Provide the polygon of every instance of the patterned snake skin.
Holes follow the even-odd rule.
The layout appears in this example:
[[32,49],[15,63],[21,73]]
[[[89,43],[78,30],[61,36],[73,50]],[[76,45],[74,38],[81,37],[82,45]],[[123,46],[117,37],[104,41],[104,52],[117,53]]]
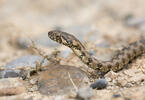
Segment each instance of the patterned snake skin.
[[98,60],[93,57],[87,52],[85,48],[79,40],[72,35],[68,33],[60,31],[53,30],[48,32],[48,37],[53,40],[68,47],[72,49],[72,50],[75,54],[76,55],[80,58],[80,60],[91,68],[95,70],[98,72],[105,73],[111,70],[115,71],[115,72],[120,70],[121,69],[136,57],[140,56],[141,54],[145,53],[145,41],[144,39],[134,42],[130,44],[126,47],[125,47],[121,50],[109,61],[102,61]]

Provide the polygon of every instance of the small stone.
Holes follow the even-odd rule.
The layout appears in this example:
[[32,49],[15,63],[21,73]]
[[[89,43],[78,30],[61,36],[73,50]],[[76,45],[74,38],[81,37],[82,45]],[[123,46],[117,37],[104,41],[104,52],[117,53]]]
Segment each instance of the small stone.
[[117,98],[122,96],[119,94],[113,94],[113,98]]
[[[46,67],[48,68],[48,69],[39,73],[38,86],[38,90],[41,94],[46,95],[62,95],[70,92],[71,91],[75,91],[75,89],[73,85],[74,82],[75,86],[79,88],[79,87],[83,85],[88,81],[89,81],[89,80],[85,72],[81,70],[80,69],[73,66],[63,65],[50,65]],[[72,82],[73,80],[73,84]]]
[[75,96],[79,99],[84,100],[88,100],[92,98],[94,94],[93,89],[89,87],[84,87],[86,88],[82,88],[77,91],[77,96]]
[[[13,60],[7,64],[5,66],[6,70],[0,71],[0,78],[16,77],[23,76],[22,74],[21,76],[22,69],[21,71],[20,68],[25,69],[23,68],[29,69],[37,67],[36,66],[36,62],[40,63],[41,62],[43,58],[41,56],[29,55],[27,56],[23,56],[18,58],[14,60]],[[46,59],[43,64],[44,65],[42,66],[47,65],[47,64],[48,63]],[[18,67],[19,69],[17,69]]]
[[[29,66],[34,67],[36,66],[36,62],[38,62],[42,61],[43,58],[41,56],[31,55],[26,55],[28,56],[23,56],[16,59],[5,65],[7,66],[4,67],[8,68],[12,68],[21,67],[25,67]],[[46,65],[47,61],[45,59],[44,65]]]
[[9,76],[14,77],[19,77],[19,74],[15,72],[9,71],[8,70],[5,74],[5,78],[8,78]]
[[107,83],[106,79],[100,79],[98,80],[94,83],[90,85],[91,88],[96,89],[96,88],[99,89],[103,89],[107,87],[108,81]]
[[20,94],[26,92],[26,89],[22,82],[23,81],[17,78],[7,78],[5,79],[0,79],[0,96],[4,96],[15,95]]

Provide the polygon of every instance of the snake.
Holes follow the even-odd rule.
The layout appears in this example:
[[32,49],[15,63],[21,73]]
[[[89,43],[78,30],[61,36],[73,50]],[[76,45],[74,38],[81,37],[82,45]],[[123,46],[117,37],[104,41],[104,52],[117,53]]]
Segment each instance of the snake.
[[85,64],[89,67],[96,71],[96,75],[98,73],[106,73],[110,71],[111,70],[115,72],[119,71],[124,68],[127,64],[137,57],[140,56],[145,53],[145,39],[141,39],[137,41],[131,43],[126,46],[124,46],[121,50],[117,50],[117,54],[112,57],[109,61],[103,61],[99,60],[92,56],[90,54],[86,49],[82,43],[73,35],[69,33],[58,30],[52,30],[48,32],[48,37],[52,40],[64,45],[70,48],[79,59]]

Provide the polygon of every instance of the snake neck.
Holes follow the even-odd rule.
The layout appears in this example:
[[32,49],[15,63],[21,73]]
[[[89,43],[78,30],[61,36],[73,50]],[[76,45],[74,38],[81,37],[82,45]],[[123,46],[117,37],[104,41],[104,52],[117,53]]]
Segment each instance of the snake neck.
[[76,48],[71,48],[75,55],[78,56],[79,59],[85,64],[91,68],[97,70],[98,69],[97,64],[100,62],[92,56],[87,52],[85,48],[81,49],[83,50],[74,49]]

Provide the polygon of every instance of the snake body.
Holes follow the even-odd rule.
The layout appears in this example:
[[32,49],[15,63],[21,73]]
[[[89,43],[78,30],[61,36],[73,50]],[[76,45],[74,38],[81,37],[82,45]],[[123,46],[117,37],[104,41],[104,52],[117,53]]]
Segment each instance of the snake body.
[[99,72],[104,73],[105,73],[111,70],[115,71],[115,72],[120,70],[121,69],[131,61],[135,58],[145,53],[145,39],[142,39],[138,41],[132,43],[125,47],[121,50],[109,61],[102,61],[98,60],[90,55],[87,51],[86,49],[78,39],[74,36],[68,33],[60,31],[54,30],[48,32],[48,37],[53,40],[70,48],[75,54],[75,55],[79,57],[81,61],[87,65],[89,67]]

